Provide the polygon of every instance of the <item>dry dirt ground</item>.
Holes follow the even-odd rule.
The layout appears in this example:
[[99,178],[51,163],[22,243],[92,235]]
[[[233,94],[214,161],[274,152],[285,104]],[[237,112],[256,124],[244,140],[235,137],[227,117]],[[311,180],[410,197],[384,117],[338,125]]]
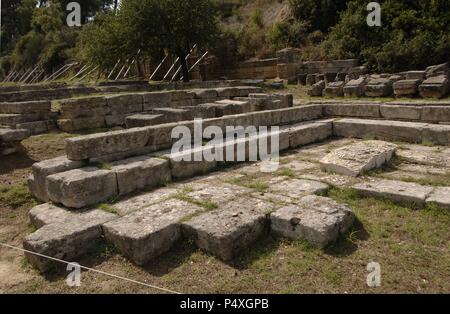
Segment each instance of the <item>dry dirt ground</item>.
[[[197,249],[192,243],[184,242],[177,245],[169,252],[144,267],[135,266],[107,245],[103,245],[78,263],[115,275],[185,293],[415,293],[448,293],[450,289],[450,220],[449,211],[436,208],[427,208],[419,211],[378,199],[362,198],[346,187],[352,181],[342,176],[325,174],[318,169],[317,162],[324,154],[340,146],[349,144],[353,140],[335,140],[288,152],[282,156],[280,169],[277,173],[262,176],[255,171],[255,165],[234,166],[198,179],[213,184],[219,180],[252,189],[257,193],[264,194],[275,178],[293,179],[304,178],[320,180],[337,186],[329,191],[329,196],[350,206],[357,216],[357,222],[349,233],[324,250],[316,249],[301,241],[291,241],[274,237],[269,235],[257,242],[231,263],[225,263]],[[28,212],[37,202],[29,194],[25,185],[31,166],[34,162],[63,155],[64,139],[70,136],[61,132],[33,137],[23,142],[24,149],[18,154],[2,159],[0,165],[0,242],[21,248],[22,238],[33,231],[27,216]],[[59,271],[44,276],[30,266],[21,252],[0,247],[0,293],[157,293],[161,291],[90,271],[82,272],[82,287],[69,287],[66,283],[64,267]],[[368,174],[372,176],[430,184],[450,186],[450,164],[425,165],[397,158],[385,169]],[[366,283],[368,272],[366,268],[369,262],[379,262],[382,268],[382,287],[369,288]],[[429,156],[440,155],[447,147],[429,147],[399,143],[400,150],[424,152]],[[293,92],[304,97],[304,88],[294,88]]]

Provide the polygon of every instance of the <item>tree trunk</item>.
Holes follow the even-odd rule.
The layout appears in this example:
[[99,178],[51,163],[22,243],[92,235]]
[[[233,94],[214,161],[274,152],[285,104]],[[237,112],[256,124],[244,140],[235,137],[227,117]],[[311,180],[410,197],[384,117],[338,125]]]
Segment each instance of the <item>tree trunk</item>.
[[179,56],[179,63],[180,61],[182,71],[183,79],[184,82],[188,82],[190,81],[188,65],[187,64],[186,55],[182,55],[184,56]]

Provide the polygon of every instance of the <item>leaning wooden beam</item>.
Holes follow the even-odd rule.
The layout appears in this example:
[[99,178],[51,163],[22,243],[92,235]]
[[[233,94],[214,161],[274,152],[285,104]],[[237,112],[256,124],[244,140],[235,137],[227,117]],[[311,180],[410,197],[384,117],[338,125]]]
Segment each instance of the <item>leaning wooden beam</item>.
[[[180,65],[174,75],[172,76],[171,81],[172,82],[179,73],[180,72],[182,68],[181,65]],[[196,47],[197,45],[196,43],[185,58],[186,62]]]
[[39,82],[39,80],[41,77],[45,72],[42,68],[36,75],[30,83],[30,84],[34,83]]
[[79,81],[81,81],[85,79],[85,78],[91,74],[100,67],[98,66],[95,67],[90,71],[84,75],[84,76],[79,79]]
[[25,76],[26,78],[26,74],[27,76],[29,72],[33,70],[33,68],[29,68],[31,69],[26,70],[24,74],[19,78],[18,82],[21,82],[22,81]]
[[175,66],[176,64],[179,60],[178,56],[176,59],[165,75],[163,78],[163,80],[166,80],[169,75]]
[[149,80],[151,81],[162,66],[167,59],[168,57],[168,55],[166,55],[159,65],[157,67],[150,77]]
[[114,80],[114,81],[118,80],[124,69],[128,62],[128,59],[127,59],[124,64],[121,68],[118,74]]
[[26,77],[26,78],[21,82],[26,83],[31,76],[36,72],[40,65],[37,65]]
[[62,71],[57,75],[52,79],[55,80],[62,76],[65,73],[70,69],[77,64],[79,63],[71,63],[73,64],[69,64],[67,68]]
[[83,73],[92,66],[88,65],[84,65],[73,77],[68,80],[69,82],[73,80]]
[[[200,57],[194,64],[194,65],[189,68],[188,73],[190,73],[204,58],[208,55],[209,51],[208,51]],[[184,77],[182,76],[180,79],[180,81],[183,80]]]
[[122,59],[118,59],[118,60],[112,70],[109,74],[107,78],[109,80],[112,76],[114,72],[119,64],[121,60]]
[[64,65],[59,69],[48,77],[48,78],[43,81],[46,82],[53,79],[54,76],[58,74],[67,67],[67,64]]
[[3,82],[8,82],[11,77],[12,77],[15,72],[16,71],[10,71],[6,77],[4,78]]

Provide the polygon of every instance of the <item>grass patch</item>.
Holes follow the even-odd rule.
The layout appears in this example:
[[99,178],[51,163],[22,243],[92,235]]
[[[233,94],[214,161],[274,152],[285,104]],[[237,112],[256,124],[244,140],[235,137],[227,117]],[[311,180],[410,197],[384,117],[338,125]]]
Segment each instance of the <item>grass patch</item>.
[[35,200],[29,191],[27,186],[24,182],[20,184],[12,185],[3,185],[5,184],[0,185],[0,202],[1,202],[13,208],[17,208],[22,206],[26,204],[35,204]]
[[101,204],[96,208],[106,212],[114,214],[118,214],[118,212],[115,208],[108,204]]
[[295,172],[291,169],[287,168],[282,168],[284,169],[280,169],[277,173],[278,175],[287,177],[291,178],[295,178],[296,176]]

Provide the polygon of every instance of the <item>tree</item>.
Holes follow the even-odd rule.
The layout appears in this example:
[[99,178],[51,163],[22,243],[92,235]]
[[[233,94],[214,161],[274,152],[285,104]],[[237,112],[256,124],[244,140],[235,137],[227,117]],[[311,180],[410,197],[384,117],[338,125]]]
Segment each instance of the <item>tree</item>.
[[[106,67],[111,65],[103,61],[107,56],[114,63],[118,57],[128,59],[136,55],[137,51],[141,51],[141,55],[152,56],[160,55],[163,50],[178,56],[181,66],[183,79],[189,82],[189,72],[186,58],[193,46],[204,47],[212,43],[218,34],[218,30],[215,5],[209,0],[122,0],[117,15],[110,14],[96,26],[90,27],[83,36],[87,54],[91,60]],[[109,57],[112,53],[116,58]]]

